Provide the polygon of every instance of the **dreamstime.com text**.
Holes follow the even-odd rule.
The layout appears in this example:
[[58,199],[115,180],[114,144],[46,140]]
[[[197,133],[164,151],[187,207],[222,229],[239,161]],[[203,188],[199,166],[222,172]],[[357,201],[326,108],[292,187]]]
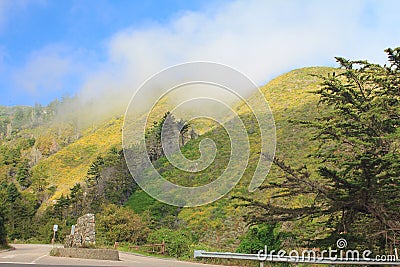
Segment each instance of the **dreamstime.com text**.
[[264,250],[258,250],[258,259],[261,261],[277,259],[282,259],[287,258],[291,261],[319,261],[323,260],[342,261],[361,261],[359,260],[368,261],[392,262],[399,261],[398,251],[395,247],[394,254],[382,255],[375,255],[374,257],[372,250],[365,250],[361,251],[357,250],[345,249],[347,245],[347,241],[344,239],[339,239],[337,243],[337,249],[328,248],[328,250],[324,250],[320,251],[315,249],[306,249],[300,252],[296,250],[287,251],[282,249],[278,251],[274,250],[269,251],[267,246],[265,246]]

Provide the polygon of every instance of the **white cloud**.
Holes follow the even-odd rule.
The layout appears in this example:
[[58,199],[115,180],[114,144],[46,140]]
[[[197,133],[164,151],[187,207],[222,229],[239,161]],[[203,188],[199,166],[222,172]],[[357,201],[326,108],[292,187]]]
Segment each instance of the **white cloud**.
[[25,66],[20,69],[15,71],[13,78],[18,86],[31,94],[44,93],[48,92],[50,90],[54,90],[61,89],[64,75],[72,68],[69,58],[62,58],[55,49],[46,47],[43,50],[33,53],[28,60]]
[[[400,3],[383,1],[376,2],[356,1],[236,1],[217,5],[200,12],[186,12],[172,18],[170,22],[164,25],[154,23],[146,28],[137,29],[131,28],[115,33],[108,41],[108,59],[98,69],[88,76],[80,93],[81,97],[98,103],[103,112],[118,105],[124,109],[135,89],[147,78],[166,67],[184,62],[197,60],[218,62],[229,65],[245,73],[257,83],[262,84],[277,75],[298,67],[335,64],[333,56],[342,56],[354,59],[368,59],[385,62],[384,48],[400,45],[400,18],[396,13]],[[375,14],[370,14],[365,10],[369,7],[375,10]]]
[[[106,60],[99,64],[95,57],[103,58],[103,55],[92,56],[90,51],[79,51],[58,45],[49,45],[38,51],[32,53],[23,67],[10,71],[15,82],[19,87],[32,94],[45,94],[55,90],[60,90],[67,85],[71,86],[68,79],[72,75],[80,76],[84,81],[79,94],[84,99],[100,103],[104,108],[105,99],[109,102],[124,106],[136,88],[148,77],[166,67],[184,62],[197,60],[218,62],[229,65],[245,73],[257,83],[261,85],[273,77],[291,69],[305,66],[326,65],[335,65],[333,56],[342,56],[355,59],[368,59],[382,63],[386,60],[382,49],[400,45],[400,18],[397,14],[400,4],[396,1],[300,1],[248,1],[220,2],[214,3],[199,12],[181,12],[172,16],[168,24],[158,24],[154,22],[146,27],[124,29],[116,33],[107,40],[107,51]],[[0,1],[0,31],[5,20],[14,12],[26,7],[31,3],[41,3],[35,0],[7,1]],[[0,72],[2,58],[6,51],[0,51]],[[92,68],[91,73],[87,74],[89,68]],[[104,96],[103,101],[98,96]]]
[[77,51],[74,51],[62,45],[52,44],[54,45],[49,45],[38,51],[33,51],[23,67],[13,70],[12,78],[15,84],[29,95],[34,96],[42,95],[62,90],[68,83],[68,78],[81,72],[83,68],[81,63],[77,59]]

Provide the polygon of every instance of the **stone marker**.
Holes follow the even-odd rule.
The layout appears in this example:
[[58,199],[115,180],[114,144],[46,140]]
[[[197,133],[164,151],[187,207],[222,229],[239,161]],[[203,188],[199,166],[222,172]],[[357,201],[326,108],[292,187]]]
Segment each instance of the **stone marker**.
[[66,236],[64,247],[69,248],[73,247],[74,248],[89,247],[95,245],[95,218],[94,214],[86,214],[78,218],[77,223],[73,232],[73,234]]
[[50,253],[51,256],[67,257],[78,258],[95,259],[102,260],[110,260],[119,261],[119,254],[118,250],[104,249],[94,249],[95,241],[95,218],[94,214],[86,214],[78,218],[77,223],[71,230],[71,234],[66,236],[64,248],[57,247],[52,249]]

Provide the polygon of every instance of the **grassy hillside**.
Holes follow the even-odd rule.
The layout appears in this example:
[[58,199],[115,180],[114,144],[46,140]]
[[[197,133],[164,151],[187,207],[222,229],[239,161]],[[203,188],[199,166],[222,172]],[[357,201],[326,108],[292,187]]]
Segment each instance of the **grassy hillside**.
[[[295,70],[275,78],[261,89],[271,108],[275,119],[277,135],[277,156],[295,165],[301,158],[303,163],[314,147],[308,141],[310,133],[289,123],[288,119],[303,119],[312,118],[319,109],[317,103],[317,97],[309,92],[316,89],[320,81],[317,77],[311,75],[326,75],[334,69],[320,66]],[[33,170],[44,167],[48,172],[50,185],[56,186],[56,190],[52,199],[58,198],[62,194],[66,195],[75,183],[84,181],[87,171],[97,155],[103,154],[112,146],[121,147],[121,130],[123,118],[119,117],[97,126],[96,128],[89,128],[82,133],[82,137],[41,161]],[[214,162],[204,171],[197,173],[188,173],[179,170],[170,165],[166,158],[161,158],[155,165],[166,179],[184,186],[196,186],[209,183],[221,174],[229,162],[230,151],[229,138],[225,130],[220,127],[214,127],[211,131],[207,132],[197,139],[188,143],[182,151],[185,156],[192,159],[198,158],[200,154],[198,148],[200,141],[206,138],[211,138],[217,144],[218,152]],[[181,210],[179,217],[197,232],[205,230],[204,226],[211,236],[222,227],[243,226],[242,216],[243,210],[233,208],[232,201],[225,198],[217,202],[201,207]],[[260,148],[259,132],[255,124],[254,118],[249,112],[245,105],[240,105],[236,108],[244,122],[249,136],[251,151],[249,164],[239,185],[228,195],[241,194],[248,194],[247,187],[255,169]],[[127,205],[140,212],[154,204],[153,200],[148,200],[141,190],[132,195]],[[168,105],[163,101],[151,115],[151,119],[155,120],[168,110]],[[277,179],[281,173],[273,166],[267,179]],[[269,198],[256,191],[253,195],[262,199]],[[204,220],[211,224],[203,224]],[[216,241],[221,237],[215,237]],[[298,201],[308,201],[299,199]]]
[[[323,112],[323,108],[318,108],[317,97],[310,92],[316,90],[320,81],[317,77],[310,75],[327,75],[335,70],[331,68],[319,67],[297,69],[274,79],[261,89],[271,108],[275,119],[277,134],[277,157],[282,158],[294,166],[306,163],[312,168],[314,164],[306,157],[314,148],[313,144],[308,141],[311,136],[310,132],[304,128],[300,128],[288,122],[289,119],[312,119],[319,111]],[[258,159],[257,153],[260,149],[260,141],[259,132],[255,126],[254,117],[250,114],[245,106],[239,106],[237,109],[246,126],[250,140],[251,152],[249,164],[240,183],[225,197],[216,202],[204,206],[193,208],[185,208],[179,213],[179,217],[189,229],[202,235],[200,241],[218,248],[236,247],[244,230],[245,223],[242,217],[246,211],[242,208],[234,208],[237,203],[228,197],[235,195],[249,195],[247,187],[255,169]],[[218,152],[214,162],[206,169],[198,173],[189,173],[175,169],[164,157],[155,164],[159,172],[168,180],[184,186],[196,186],[208,183],[213,180],[221,174],[229,161],[230,152],[229,139],[225,131],[221,127],[217,127],[198,138],[190,142],[182,149],[182,153],[188,158],[194,159],[200,156],[198,149],[199,142],[206,138],[210,138],[217,144]],[[143,191],[138,191],[131,196],[127,205],[139,212],[146,209],[146,205],[154,205],[144,195]],[[261,193],[256,190],[251,196],[267,202],[274,192]],[[270,171],[267,180],[279,179],[282,174],[274,165]],[[293,199],[291,205],[300,205],[310,200],[300,197],[297,199]],[[316,224],[310,223],[311,230],[307,234],[315,233]],[[292,229],[296,231],[295,224]]]
[[[261,147],[261,138],[256,119],[245,104],[237,103],[233,108],[245,125],[250,146],[249,160],[241,180],[227,195],[217,201],[196,208],[182,208],[167,205],[152,198],[135,184],[130,175],[121,146],[121,136],[124,117],[120,116],[82,131],[73,122],[56,124],[48,116],[48,107],[35,109],[22,107],[11,109],[0,106],[0,193],[7,202],[8,218],[8,229],[11,238],[27,240],[33,237],[43,241],[51,237],[51,224],[59,224],[64,234],[80,215],[89,212],[95,213],[100,222],[109,220],[116,231],[103,227],[103,233],[113,232],[119,236],[111,236],[101,242],[106,245],[114,244],[115,240],[121,240],[121,245],[161,242],[168,234],[170,245],[176,239],[186,243],[184,255],[190,257],[193,248],[212,250],[239,251],[252,239],[255,228],[248,229],[249,216],[262,217],[256,209],[246,209],[237,196],[244,196],[277,206],[292,208],[310,206],[314,203],[311,194],[301,194],[287,198],[275,198],[283,189],[277,187],[249,192],[248,187],[258,164]],[[316,159],[308,156],[317,151],[317,144],[311,141],[314,134],[310,128],[305,128],[290,121],[315,119],[328,111],[326,106],[318,102],[318,96],[312,93],[318,90],[322,79],[318,78],[341,70],[325,67],[312,67],[294,70],[274,79],[260,89],[273,112],[276,129],[276,157],[295,169],[306,167],[312,179],[321,179],[315,170],[317,166]],[[232,146],[226,129],[208,120],[198,122],[194,125],[200,134],[198,138],[187,136],[187,142],[180,150],[186,158],[194,160],[202,156],[198,148],[204,139],[212,139],[217,147],[216,157],[207,168],[199,172],[187,172],[174,167],[163,155],[159,139],[160,120],[171,105],[165,97],[152,111],[147,122],[148,147],[155,157],[154,166],[165,179],[182,186],[199,186],[208,184],[218,178],[231,162]],[[327,217],[320,216],[317,220],[309,217],[301,221],[287,222],[276,226],[268,223],[257,226],[265,237],[266,228],[290,238],[283,246],[289,249],[312,246],[312,240],[320,239],[329,235],[329,231],[333,229]],[[119,231],[127,227],[113,215],[116,211],[137,217],[142,223],[143,239],[123,239],[126,235]],[[264,186],[270,182],[281,182],[285,174],[274,164],[265,179]],[[140,170],[139,175],[151,183],[152,176],[148,169]],[[241,172],[240,162],[234,162],[234,174]],[[139,115],[132,117],[131,124],[144,117]],[[259,94],[250,95],[250,100],[254,100]],[[36,212],[41,204],[41,212]],[[115,215],[126,219],[125,215]]]
[[[112,147],[122,148],[122,128],[124,120],[122,115],[106,120],[100,124],[94,124],[84,130],[80,133],[80,138],[57,151],[57,152],[42,160],[33,168],[33,172],[43,168],[48,176],[49,186],[55,186],[55,191],[50,200],[59,198],[62,195],[66,195],[70,193],[70,189],[77,183],[81,183],[85,181],[87,172],[89,168],[98,155],[105,155],[108,150]],[[150,124],[161,117],[168,109],[164,101],[160,101],[159,105],[155,107],[148,120]],[[33,130],[28,130],[28,132],[36,132],[39,130],[35,129]],[[43,133],[38,133],[40,139]]]
[[[247,195],[265,201],[269,201],[274,192],[270,191],[261,193],[257,191],[249,194],[247,187],[255,170],[260,149],[260,136],[254,116],[250,114],[246,106],[240,104],[235,107],[245,125],[249,138],[251,150],[249,163],[239,184],[225,197],[213,203],[201,207],[178,209],[158,202],[139,189],[133,194],[125,205],[140,213],[150,210],[156,219],[174,227],[183,227],[198,235],[199,243],[216,248],[235,249],[240,241],[240,237],[246,229],[246,224],[242,216],[246,214],[246,209],[235,207],[239,202],[229,197],[236,195]],[[309,140],[311,133],[288,122],[291,119],[303,119],[312,118],[320,111],[325,110],[317,105],[317,97],[310,92],[316,90],[320,82],[318,78],[312,75],[326,75],[335,70],[331,68],[319,67],[312,67],[295,70],[275,78],[261,89],[271,108],[275,119],[277,138],[277,146],[276,155],[295,166],[301,163],[306,163],[313,169],[313,164],[307,156],[315,147]],[[53,186],[54,194],[49,200],[58,198],[69,193],[74,184],[85,181],[88,170],[98,155],[104,155],[112,146],[121,147],[121,131],[123,120],[122,115],[100,125],[91,127],[83,131],[78,139],[70,140],[44,157],[33,169],[33,173],[45,171],[48,177],[49,186]],[[231,150],[229,137],[224,129],[215,125],[207,132],[205,128],[210,123],[204,122],[199,129],[204,133],[199,138],[190,141],[182,148],[182,152],[187,158],[195,159],[200,156],[198,148],[200,142],[206,138],[212,139],[218,147],[216,158],[208,168],[198,173],[190,173],[181,171],[175,168],[164,158],[159,159],[155,164],[156,168],[168,180],[184,186],[196,186],[206,184],[215,179],[224,171],[229,161]],[[168,109],[168,104],[165,99],[152,111],[150,121],[159,119]],[[39,147],[42,141],[40,131],[26,129],[26,134],[33,134],[36,138],[36,144],[32,149]],[[283,174],[273,165],[266,180],[278,179]],[[308,229],[307,235],[312,235],[317,232],[318,223],[307,223]],[[310,200],[300,197],[292,200],[291,205],[300,205]],[[53,147],[51,138],[43,138],[43,147]],[[296,225],[285,225],[295,232],[299,229]],[[0,172],[10,172],[8,167]]]
[[56,153],[41,161],[34,169],[43,168],[48,170],[49,180],[50,186],[55,186],[56,190],[53,198],[58,198],[62,194],[66,195],[76,182],[83,182],[89,168],[97,155],[105,153],[111,146],[121,146],[121,129],[123,121],[122,117],[113,119],[99,126],[95,129],[90,128],[84,131],[82,137],[73,143],[65,147]]

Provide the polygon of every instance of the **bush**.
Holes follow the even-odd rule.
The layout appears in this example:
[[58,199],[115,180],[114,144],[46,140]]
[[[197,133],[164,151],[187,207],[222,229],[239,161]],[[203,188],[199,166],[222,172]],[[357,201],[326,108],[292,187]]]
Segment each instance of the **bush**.
[[265,246],[267,246],[269,251],[274,250],[278,251],[280,249],[282,240],[283,234],[277,232],[277,227],[273,224],[260,224],[262,225],[257,225],[250,228],[243,238],[237,250],[238,253],[242,253],[257,254],[259,250],[264,250]]
[[191,235],[188,231],[184,230],[173,230],[166,228],[161,228],[151,233],[148,237],[148,242],[153,244],[160,243],[164,240],[166,247],[166,251],[168,255],[179,258],[187,258],[191,257],[191,245],[193,240]]
[[146,224],[139,215],[130,209],[126,207],[119,207],[113,204],[111,204],[104,207],[102,212],[96,216],[96,225],[97,229],[96,233],[98,238],[98,241],[107,245],[112,245],[116,242],[126,242],[138,244],[144,243],[148,234],[149,230]]

